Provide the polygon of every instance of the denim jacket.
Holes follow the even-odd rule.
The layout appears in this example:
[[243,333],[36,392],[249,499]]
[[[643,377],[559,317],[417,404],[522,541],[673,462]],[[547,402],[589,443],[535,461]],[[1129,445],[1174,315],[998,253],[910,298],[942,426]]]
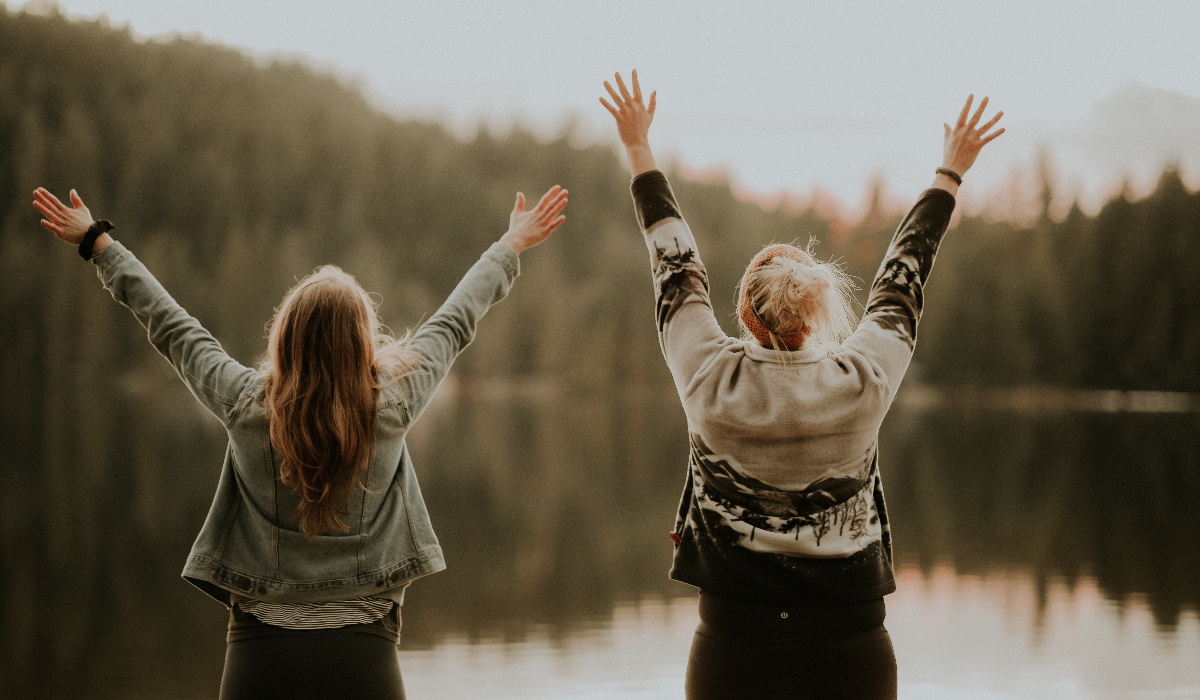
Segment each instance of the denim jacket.
[[507,294],[520,268],[515,252],[497,242],[471,268],[438,311],[412,335],[408,348],[419,356],[416,371],[380,388],[375,441],[362,487],[349,493],[348,533],[308,538],[299,532],[294,513],[298,496],[280,481],[280,455],[271,445],[263,402],[263,374],[232,359],[211,334],[170,296],[141,262],[118,242],[92,257],[105,288],[137,317],[155,348],[166,357],[194,397],[224,425],[229,438],[215,498],[182,572],[185,579],[228,606],[233,594],[274,602],[305,603],[399,594],[413,579],[445,569],[444,558],[423,501],[405,440],[409,427],[427,404],[458,354],[473,340],[477,322],[489,307]]

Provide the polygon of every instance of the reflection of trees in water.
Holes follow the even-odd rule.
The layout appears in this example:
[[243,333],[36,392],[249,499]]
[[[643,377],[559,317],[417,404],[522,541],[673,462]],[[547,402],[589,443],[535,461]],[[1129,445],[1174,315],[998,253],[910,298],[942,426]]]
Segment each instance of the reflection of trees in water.
[[[0,696],[58,698],[95,697],[214,697],[223,659],[224,613],[220,606],[205,603],[178,574],[212,497],[223,448],[220,432],[206,425],[183,388],[141,395],[135,383],[118,384],[98,372],[85,374],[75,385],[35,388],[29,380],[5,383],[2,392],[5,407],[23,406],[22,416],[0,422],[0,472],[4,485],[0,490],[0,544],[3,560],[0,579]],[[153,357],[162,387],[179,384],[164,363]]]
[[1039,416],[1000,413],[946,414],[894,417],[885,428],[884,464],[900,562],[916,562],[927,572],[937,563],[951,562],[959,573],[983,574],[1008,570],[1025,570],[1033,573],[1043,600],[1050,582],[1058,577],[1071,586],[1082,576],[1094,576],[1105,595],[1121,606],[1133,596],[1144,596],[1159,626],[1173,630],[1184,610],[1200,610],[1200,437],[1194,415],[1062,414]]
[[666,400],[590,395],[536,405],[466,399],[439,408],[411,439],[424,492],[448,560],[449,570],[414,586],[406,612],[406,642],[422,646],[450,634],[512,639],[534,626],[545,626],[556,639],[595,620],[607,619],[616,601],[687,593],[687,588],[666,579],[672,548],[669,535],[683,477],[688,444],[681,410],[671,393]]
[[[224,611],[181,579],[178,573],[211,501],[225,442],[217,423],[197,408],[162,360],[150,356],[144,367],[113,381],[93,380],[85,387],[4,386],[5,406],[43,402],[44,411],[27,411],[3,426],[0,540],[5,565],[0,568],[1,696],[120,697],[212,696],[218,683],[224,648]],[[536,407],[507,401],[465,400],[433,406],[410,438],[422,485],[451,568],[413,585],[405,612],[405,648],[428,646],[451,636],[515,639],[538,626],[559,639],[595,620],[607,619],[616,601],[678,594],[686,589],[665,579],[671,548],[667,533],[672,523],[687,447],[680,409],[671,394],[666,401],[623,400],[594,396]]]
[[[179,688],[207,698],[215,690],[223,657],[224,611],[179,578],[179,570],[211,499],[223,450],[222,431],[198,409],[159,358],[146,355],[135,371],[109,379],[95,372],[69,388],[5,386],[0,529],[0,628],[4,628],[0,695],[22,697],[37,687],[44,696],[179,696]],[[505,400],[467,387],[431,408],[410,439],[417,468],[450,568],[412,586],[405,613],[405,647],[420,649],[449,638],[520,639],[533,628],[559,640],[608,617],[616,601],[686,594],[690,589],[665,579],[670,556],[669,530],[685,472],[687,442],[685,422],[671,389],[623,397],[593,394],[537,401]],[[1161,626],[1172,630],[1183,609],[1200,607],[1200,511],[1200,444],[1191,417],[1126,415],[896,414],[885,427],[882,460],[900,560],[929,570],[948,561],[959,573],[1029,571],[1045,590],[1051,581],[1093,576],[1113,601],[1144,595]]]

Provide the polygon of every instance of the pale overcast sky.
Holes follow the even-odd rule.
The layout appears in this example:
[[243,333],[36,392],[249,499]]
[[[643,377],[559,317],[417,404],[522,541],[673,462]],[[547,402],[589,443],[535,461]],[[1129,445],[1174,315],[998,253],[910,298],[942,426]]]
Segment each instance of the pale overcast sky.
[[572,119],[584,139],[615,142],[615,133],[597,99],[612,71],[638,67],[645,88],[659,90],[659,112],[650,135],[657,150],[697,170],[724,167],[741,187],[764,194],[785,190],[803,193],[819,186],[854,207],[872,175],[884,175],[894,196],[908,200],[927,184],[940,159],[941,123],[954,118],[967,92],[990,96],[1009,132],[989,146],[968,178],[966,193],[978,201],[1029,168],[1039,144],[1050,148],[1063,182],[1092,196],[1124,177],[1145,181],[1168,159],[1179,160],[1193,187],[1200,181],[1200,2],[1035,1],[972,3],[931,0],[904,2],[642,0],[552,1],[234,0],[65,0],[59,4],[70,16],[106,16],[145,37],[176,31],[247,49],[260,56],[291,55],[358,81],[377,104],[394,113],[438,118],[466,133],[482,120],[503,127],[516,119],[551,135]]

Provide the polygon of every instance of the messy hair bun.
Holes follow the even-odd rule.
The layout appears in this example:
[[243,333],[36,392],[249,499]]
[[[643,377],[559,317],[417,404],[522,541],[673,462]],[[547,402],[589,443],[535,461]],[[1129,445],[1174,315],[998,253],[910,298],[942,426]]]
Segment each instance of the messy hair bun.
[[765,347],[794,351],[807,343],[839,344],[850,335],[854,322],[852,291],[855,287],[850,277],[834,264],[818,262],[810,253],[790,245],[771,245],[760,252],[748,267],[740,287],[738,308],[741,324],[746,333]]

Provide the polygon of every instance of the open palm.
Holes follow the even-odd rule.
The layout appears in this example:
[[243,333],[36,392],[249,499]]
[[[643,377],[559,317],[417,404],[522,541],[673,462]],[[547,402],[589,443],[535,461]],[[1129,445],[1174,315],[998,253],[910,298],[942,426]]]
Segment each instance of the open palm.
[[524,194],[518,192],[513,210],[510,215],[510,224],[508,230],[500,240],[510,246],[515,252],[519,253],[546,240],[552,232],[565,222],[565,218],[562,214],[567,204],[568,191],[555,184],[543,195],[534,209],[526,211],[526,200]]
[[44,188],[39,187],[34,193],[33,207],[45,217],[40,222],[42,226],[56,235],[59,239],[74,245],[79,245],[94,222],[92,215],[75,190],[70,190],[70,197],[73,207],[67,207],[54,195]]

